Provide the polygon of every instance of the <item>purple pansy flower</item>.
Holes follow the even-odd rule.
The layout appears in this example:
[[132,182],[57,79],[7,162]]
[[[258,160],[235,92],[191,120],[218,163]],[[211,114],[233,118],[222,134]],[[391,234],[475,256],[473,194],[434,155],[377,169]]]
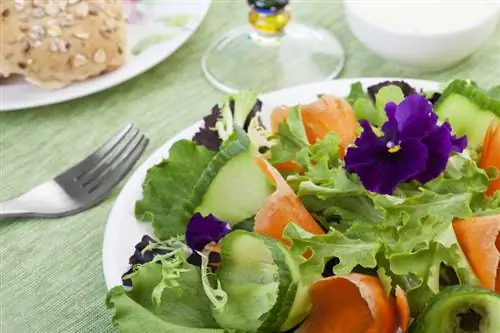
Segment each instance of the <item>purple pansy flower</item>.
[[188,223],[185,237],[187,245],[192,249],[196,251],[202,251],[209,244],[213,242],[217,243],[227,234],[231,231],[231,227],[229,223],[221,221],[211,214],[204,218],[200,213],[196,213]]
[[445,169],[449,158],[452,152],[461,152],[467,147],[467,138],[453,136],[451,127],[447,122],[438,126],[438,116],[434,113],[432,104],[424,97],[420,95],[412,95],[407,97],[398,105],[394,103],[388,103],[385,108],[388,120],[381,128],[384,135],[380,137],[376,135],[367,120],[360,122],[364,132],[355,140],[355,147],[348,148],[345,158],[345,166],[346,170],[359,176],[364,186],[370,191],[382,194],[392,194],[395,188],[401,183],[416,180],[424,184],[439,176]]

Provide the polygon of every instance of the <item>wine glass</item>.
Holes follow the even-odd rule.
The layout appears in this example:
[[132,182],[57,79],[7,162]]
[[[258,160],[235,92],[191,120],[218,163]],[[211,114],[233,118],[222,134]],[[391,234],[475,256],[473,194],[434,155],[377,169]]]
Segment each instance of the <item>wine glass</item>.
[[250,9],[248,17],[249,24],[232,30],[225,34],[214,42],[208,49],[202,58],[202,70],[209,81],[217,88],[227,93],[233,93],[243,90],[257,90],[261,92],[280,89],[296,85],[325,80],[330,80],[338,76],[343,67],[345,58],[343,49],[337,38],[332,35],[324,29],[291,22],[291,12],[289,6],[289,0],[247,0]]

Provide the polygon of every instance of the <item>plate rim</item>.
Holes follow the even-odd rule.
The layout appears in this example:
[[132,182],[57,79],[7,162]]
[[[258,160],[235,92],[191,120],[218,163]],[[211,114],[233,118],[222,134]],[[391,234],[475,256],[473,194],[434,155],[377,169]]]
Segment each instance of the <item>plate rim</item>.
[[[212,5],[212,0],[198,0],[197,2],[202,10],[198,19],[188,33],[182,35],[183,37],[178,40],[173,48],[163,56],[156,58],[152,61],[134,71],[120,75],[117,71],[128,66],[126,63],[115,71],[107,74],[107,79],[100,80],[103,76],[92,78],[96,80],[89,88],[74,91],[59,97],[46,97],[30,102],[22,101],[11,106],[4,107],[2,101],[0,101],[0,112],[12,112],[32,109],[47,106],[54,105],[90,96],[117,86],[139,76],[152,69],[167,59],[180,49],[198,30],[201,25],[205,20]],[[3,94],[2,86],[0,86],[0,95]],[[61,89],[71,88],[71,84]],[[85,80],[80,82],[73,82],[76,84],[86,82]],[[162,46],[160,44],[156,46]]]
[[[201,119],[177,132],[149,155],[139,167],[130,175],[117,196],[108,214],[103,235],[103,241],[101,251],[102,269],[107,291],[122,283],[117,283],[111,264],[106,264],[112,262],[114,258],[110,253],[112,253],[111,249],[116,242],[116,236],[112,233],[116,232],[119,221],[115,216],[120,213],[118,205],[127,195],[132,187],[139,184],[141,187],[145,176],[148,169],[160,161],[165,155],[173,144],[180,139],[185,138],[187,134],[196,131],[202,123],[203,119]],[[359,77],[355,78],[348,78],[305,84],[279,90],[259,95],[263,102],[284,94],[291,95],[294,91],[305,90],[315,91],[321,93],[330,86],[351,84],[359,81],[366,85],[374,84],[385,81],[403,80],[414,86],[420,87],[427,86],[434,86],[438,88],[440,83],[436,81],[418,79],[395,77]],[[138,224],[142,222],[135,220]]]

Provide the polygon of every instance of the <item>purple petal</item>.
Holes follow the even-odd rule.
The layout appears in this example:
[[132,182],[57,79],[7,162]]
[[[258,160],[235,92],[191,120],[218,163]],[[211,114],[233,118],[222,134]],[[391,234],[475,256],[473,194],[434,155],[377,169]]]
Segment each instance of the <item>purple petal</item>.
[[[464,151],[467,147],[468,145],[468,141],[467,136],[463,136],[459,138],[456,137],[458,136],[453,135],[451,136],[452,150],[453,152],[460,153]],[[448,128],[451,134],[452,130],[451,125],[447,122],[446,122],[441,126],[447,128]]]
[[[369,155],[365,149],[353,148],[350,152],[350,167],[360,178],[365,188],[373,192],[383,194],[392,194],[399,183],[410,180],[425,169],[427,158],[427,149],[424,144],[415,139],[409,139],[402,143],[400,152],[390,153],[387,149],[383,152],[373,152]],[[361,159],[364,153],[365,160]],[[353,160],[358,163],[353,164]],[[346,165],[348,164],[346,159]]]
[[361,126],[363,129],[363,131],[359,137],[355,140],[355,145],[359,147],[363,147],[375,145],[380,145],[380,144],[384,145],[386,144],[379,140],[381,140],[381,138],[377,137],[368,121],[364,120],[363,120],[359,122]]
[[231,225],[220,220],[211,214],[204,218],[200,213],[196,213],[188,223],[185,237],[187,245],[192,249],[196,251],[202,251],[206,246],[212,242],[218,243],[223,237],[231,231]]
[[400,137],[397,119],[396,118],[396,112],[398,107],[396,103],[390,102],[385,107],[385,109],[388,120],[387,122],[383,124],[382,129],[384,133],[387,140],[393,142],[394,144],[398,144],[400,139],[398,138]]
[[420,95],[411,95],[401,102],[398,106],[395,116],[397,122],[401,140],[409,138],[422,138],[429,134],[436,126],[438,119],[437,115],[433,111],[433,106],[426,98]]
[[350,172],[356,172],[357,169],[362,166],[367,165],[369,166],[374,160],[378,160],[387,150],[384,145],[381,149],[373,149],[373,147],[365,147],[361,148],[357,147],[352,147],[348,148],[346,154],[344,158],[345,166],[346,170]]
[[354,172],[354,167],[359,164],[369,163],[374,158],[376,158],[371,155],[376,155],[386,150],[386,143],[384,139],[376,136],[370,124],[366,121],[360,121],[360,124],[363,129],[362,134],[356,139],[355,144],[358,147],[349,147],[346,152],[346,155],[344,159],[346,168],[349,172]]
[[455,137],[457,136],[452,136],[451,139],[452,147],[452,151],[457,153],[461,153],[466,149],[468,145],[468,141],[467,136],[463,136],[459,138]]
[[422,139],[422,143],[426,145],[428,150],[428,158],[427,165],[424,171],[423,171],[414,178],[422,184],[424,184],[439,176],[445,169],[449,158],[452,152],[451,129],[449,126],[442,126],[437,128],[426,137]]

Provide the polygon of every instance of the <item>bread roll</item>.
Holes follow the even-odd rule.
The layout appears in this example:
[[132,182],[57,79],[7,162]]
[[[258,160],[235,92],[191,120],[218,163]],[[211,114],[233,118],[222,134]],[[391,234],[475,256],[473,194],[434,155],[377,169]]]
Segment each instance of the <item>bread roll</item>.
[[59,88],[75,81],[84,80],[116,69],[125,62],[126,24],[120,0],[0,0],[0,74],[6,76],[13,74],[22,74],[29,81],[37,85],[48,88]]

